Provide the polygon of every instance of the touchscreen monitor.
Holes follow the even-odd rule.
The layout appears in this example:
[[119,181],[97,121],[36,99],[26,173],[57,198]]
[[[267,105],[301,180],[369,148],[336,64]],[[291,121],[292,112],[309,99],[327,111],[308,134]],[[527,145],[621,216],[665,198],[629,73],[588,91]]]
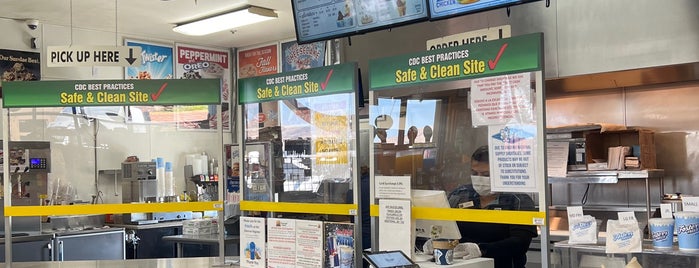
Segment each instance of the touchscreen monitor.
[[398,250],[392,251],[368,252],[364,252],[364,257],[373,267],[378,268],[400,268],[407,267],[405,268],[420,267],[415,263],[406,255],[402,251]]

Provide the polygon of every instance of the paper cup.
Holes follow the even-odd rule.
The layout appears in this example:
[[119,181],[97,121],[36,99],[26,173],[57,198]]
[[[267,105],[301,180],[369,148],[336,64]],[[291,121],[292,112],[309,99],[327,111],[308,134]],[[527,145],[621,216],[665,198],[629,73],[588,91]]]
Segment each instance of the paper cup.
[[653,246],[656,248],[671,248],[673,244],[674,219],[670,218],[653,218],[649,220],[651,236],[653,241]]
[[679,250],[699,250],[699,212],[680,211],[682,212],[675,212],[675,223],[677,227]]
[[340,267],[343,268],[349,268],[354,267],[354,250],[352,247],[344,246],[340,246],[339,248],[340,260]]

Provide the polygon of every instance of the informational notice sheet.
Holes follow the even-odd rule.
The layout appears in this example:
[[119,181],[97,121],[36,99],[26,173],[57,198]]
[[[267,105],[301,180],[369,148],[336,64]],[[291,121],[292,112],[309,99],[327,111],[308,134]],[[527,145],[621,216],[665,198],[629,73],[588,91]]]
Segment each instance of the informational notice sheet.
[[300,220],[296,220],[296,267],[303,268],[311,268],[322,267],[323,263],[323,223],[320,221]]
[[565,178],[567,174],[567,166],[569,146],[569,142],[559,142],[547,141],[547,169],[548,177],[556,177]]
[[529,73],[514,74],[488,77],[479,79],[474,79],[471,84],[471,98],[470,105],[472,113],[472,121],[474,126],[520,123],[530,123],[534,121],[533,115],[532,92],[530,85],[531,78]]
[[693,196],[692,197],[688,196],[683,196],[682,199],[682,211],[688,211],[699,212],[699,197]]
[[407,256],[411,256],[414,242],[411,233],[412,228],[411,221],[411,204],[410,200],[380,199],[379,202],[379,251],[396,250],[402,250]]
[[266,235],[265,222],[265,218],[253,217],[240,217],[240,267],[259,268],[264,268],[266,265],[266,252],[265,239]]
[[378,198],[403,199],[411,199],[411,181],[410,176],[375,176],[375,197]]
[[516,125],[496,125],[488,127],[489,139],[489,150],[491,186],[492,191],[497,192],[537,192],[536,168],[536,137],[537,131],[535,125]]
[[268,251],[267,258],[267,268],[289,268],[296,267],[296,236],[295,219],[269,218],[267,226],[267,247]]

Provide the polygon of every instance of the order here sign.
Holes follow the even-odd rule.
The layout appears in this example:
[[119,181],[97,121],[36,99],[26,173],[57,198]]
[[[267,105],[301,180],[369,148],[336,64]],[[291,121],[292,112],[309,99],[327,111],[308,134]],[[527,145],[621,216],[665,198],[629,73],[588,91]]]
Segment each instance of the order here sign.
[[62,67],[85,66],[141,66],[141,56],[142,48],[137,46],[47,46],[46,61],[48,67]]

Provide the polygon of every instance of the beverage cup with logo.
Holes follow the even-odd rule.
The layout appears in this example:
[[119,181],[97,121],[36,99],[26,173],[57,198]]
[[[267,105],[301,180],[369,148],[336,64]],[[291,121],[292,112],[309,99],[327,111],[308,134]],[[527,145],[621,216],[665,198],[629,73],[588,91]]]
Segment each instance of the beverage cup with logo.
[[440,239],[433,239],[432,244],[434,251],[433,251],[435,263],[439,265],[448,265],[453,263],[453,251],[454,247],[458,244],[458,240]]
[[679,212],[675,212],[675,222],[677,231],[679,248],[681,250],[699,250],[699,212],[683,211]]
[[349,268],[354,267],[354,250],[352,247],[346,246],[339,246],[338,249],[339,249],[340,259],[340,267],[343,268]]
[[653,218],[649,220],[649,226],[653,243],[654,248],[671,248],[673,244],[674,219],[670,218]]

